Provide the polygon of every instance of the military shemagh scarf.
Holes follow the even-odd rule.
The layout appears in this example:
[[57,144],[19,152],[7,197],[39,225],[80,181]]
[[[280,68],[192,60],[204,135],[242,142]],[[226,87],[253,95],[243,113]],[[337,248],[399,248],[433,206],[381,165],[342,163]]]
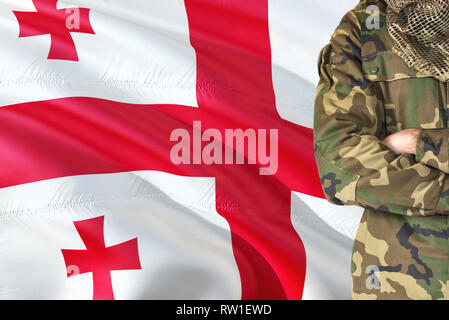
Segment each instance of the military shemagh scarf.
[[398,55],[406,62],[408,66],[416,70],[430,75],[442,81],[449,81],[449,0],[385,0],[388,6],[386,19],[389,33],[394,41],[393,51]]

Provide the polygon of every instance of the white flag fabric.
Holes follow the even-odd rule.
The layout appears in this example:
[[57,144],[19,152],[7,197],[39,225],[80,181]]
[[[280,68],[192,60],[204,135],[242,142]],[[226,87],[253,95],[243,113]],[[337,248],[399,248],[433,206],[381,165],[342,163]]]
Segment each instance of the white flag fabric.
[[[32,0],[0,1],[0,18],[2,22],[0,40],[7,50],[2,50],[2,58],[9,63],[2,63],[2,85],[0,93],[2,97],[2,106],[26,102],[78,96],[101,98],[120,102],[154,104],[170,103],[191,106],[197,106],[195,88],[196,76],[195,51],[190,45],[188,23],[183,1],[129,1],[127,6],[120,1],[53,1],[60,10],[79,7],[90,9],[88,18],[94,33],[71,32],[78,61],[43,59],[48,56],[50,46],[56,46],[62,41],[49,34],[19,38],[20,26],[14,12],[32,12],[36,10]],[[25,17],[22,26],[33,19],[37,19],[37,23],[46,23],[46,19],[32,17]],[[33,1],[37,3],[46,3],[51,1]]]
[[[361,208],[333,206],[322,198],[313,157],[312,139],[313,101],[318,79],[316,65],[318,54],[345,13],[356,5],[357,1],[239,0],[214,1],[198,0],[128,0],[70,0],[0,0],[0,117],[0,151],[3,157],[0,172],[0,299],[349,299],[351,295],[350,263],[353,239],[361,216]],[[195,160],[179,165],[170,160],[173,130],[183,129],[192,136],[192,155],[195,151],[195,124],[199,121],[203,126],[199,132],[225,133],[229,129],[254,129],[258,134],[275,129],[279,131],[279,165],[274,175],[259,175],[259,163],[216,163],[211,165]]]
[[[280,115],[290,121],[309,128],[313,127],[313,107],[315,96],[315,89],[318,82],[317,61],[319,52],[329,40],[332,33],[345,13],[357,5],[358,1],[349,0],[329,1],[297,1],[293,0],[279,1],[269,1],[270,35],[272,50],[273,83],[276,95],[276,105]],[[304,243],[307,257],[307,268],[303,299],[351,299],[350,263],[352,251],[352,245],[363,209],[355,207],[341,207],[333,205],[322,199],[295,192],[292,197],[292,219],[294,226]]]
[[[0,299],[93,299],[92,273],[81,274],[78,265],[81,261],[74,260],[67,266],[67,272],[73,276],[66,278],[66,268],[61,249],[86,250],[86,246],[72,221],[87,220],[104,216],[104,247],[111,247],[137,237],[138,245],[135,255],[139,257],[140,267],[130,266],[123,260],[124,271],[111,271],[113,292],[115,299],[237,299],[241,294],[239,273],[233,257],[229,227],[226,221],[214,209],[214,181],[210,178],[191,178],[174,176],[165,173],[145,171],[112,174],[69,177],[37,182],[3,189],[0,193],[2,220],[0,225],[2,262],[0,266]],[[92,263],[100,263],[98,256]]]

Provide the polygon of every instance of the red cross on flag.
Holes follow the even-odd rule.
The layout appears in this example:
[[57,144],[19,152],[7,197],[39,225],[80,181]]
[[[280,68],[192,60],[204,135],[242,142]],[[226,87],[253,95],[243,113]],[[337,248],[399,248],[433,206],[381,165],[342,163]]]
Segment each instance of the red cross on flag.
[[[355,5],[355,0],[298,1],[294,0],[146,0],[112,1],[0,0],[0,136],[0,299],[344,299],[350,297],[350,260],[352,241],[361,213],[357,208],[340,208],[324,202],[314,160],[312,135],[313,99],[317,79],[315,64],[320,47],[326,43],[342,15]],[[324,13],[330,18],[318,25],[315,17]]]

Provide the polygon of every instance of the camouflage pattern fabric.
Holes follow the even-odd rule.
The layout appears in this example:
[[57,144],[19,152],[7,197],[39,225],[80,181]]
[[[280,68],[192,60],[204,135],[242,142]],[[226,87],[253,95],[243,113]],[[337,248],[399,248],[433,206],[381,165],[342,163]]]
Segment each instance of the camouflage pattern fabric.
[[[346,14],[332,36],[330,43],[321,51],[318,65],[320,77],[315,106],[314,133],[315,153],[322,186],[327,200],[337,205],[358,205],[365,209],[354,243],[351,268],[353,284],[353,299],[449,299],[449,173],[448,84],[429,75],[412,70],[392,49],[393,41],[388,32],[385,18],[386,6],[384,1],[364,0],[355,8]],[[393,133],[408,128],[421,128],[416,156],[409,154],[397,155],[381,142],[385,137]],[[378,28],[371,28],[372,11],[366,9],[374,4],[380,11]]]

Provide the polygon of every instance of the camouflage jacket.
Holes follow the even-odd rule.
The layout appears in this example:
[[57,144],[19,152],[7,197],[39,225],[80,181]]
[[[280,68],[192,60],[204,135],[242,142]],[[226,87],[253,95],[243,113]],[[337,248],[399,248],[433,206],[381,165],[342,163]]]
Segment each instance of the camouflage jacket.
[[[332,36],[330,43],[321,51],[319,61],[319,81],[315,105],[314,133],[315,153],[322,186],[326,197],[330,202],[340,205],[357,205],[365,208],[354,243],[351,268],[354,299],[434,299],[449,298],[449,232],[448,225],[449,203],[449,128],[448,83],[442,82],[430,76],[410,69],[402,59],[392,51],[393,42],[387,30],[385,16],[386,4],[379,0],[362,0],[357,7],[346,14]],[[409,154],[398,155],[381,142],[385,137],[395,132],[407,128],[421,128],[416,156]],[[372,28],[373,12],[366,9],[373,4],[379,8],[379,28]]]

